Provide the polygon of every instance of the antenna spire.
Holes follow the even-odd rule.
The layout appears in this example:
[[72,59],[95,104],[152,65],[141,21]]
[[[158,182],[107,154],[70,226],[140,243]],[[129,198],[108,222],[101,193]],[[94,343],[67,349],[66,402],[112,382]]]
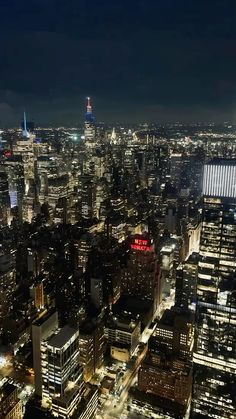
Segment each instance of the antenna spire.
[[27,130],[27,124],[26,113],[24,109],[23,122],[23,133],[22,131],[23,137],[28,138],[29,136],[29,134]]
[[90,97],[87,97],[87,104],[86,108],[87,114],[93,113],[92,112],[91,100]]
[[26,113],[24,110],[24,132],[28,131],[27,130],[27,124],[26,117]]

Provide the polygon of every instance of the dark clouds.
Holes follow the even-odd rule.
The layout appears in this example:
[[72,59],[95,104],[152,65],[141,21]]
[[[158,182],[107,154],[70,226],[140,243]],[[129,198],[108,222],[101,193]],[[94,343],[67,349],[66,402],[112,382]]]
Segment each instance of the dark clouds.
[[0,58],[0,125],[16,124],[22,110],[25,106],[35,120],[44,123],[74,123],[81,120],[84,97],[89,94],[93,97],[96,105],[97,115],[100,120],[124,120],[128,121],[143,120],[164,121],[176,119],[228,119],[232,116],[235,106],[236,81],[235,70],[235,28],[236,10],[234,1],[208,0],[200,1],[178,0],[85,0],[0,0],[0,35],[1,39]]

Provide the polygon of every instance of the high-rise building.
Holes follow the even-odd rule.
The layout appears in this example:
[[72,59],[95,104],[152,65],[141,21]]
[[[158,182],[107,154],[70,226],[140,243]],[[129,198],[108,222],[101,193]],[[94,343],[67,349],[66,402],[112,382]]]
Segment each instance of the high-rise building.
[[81,187],[80,191],[81,201],[81,210],[82,218],[86,219],[90,219],[94,217],[96,213],[95,208],[96,198],[96,194],[95,196],[96,191],[92,176],[88,175],[86,175],[80,177],[80,183]]
[[58,314],[55,309],[51,309],[44,315],[39,319],[35,321],[32,325],[32,333],[33,355],[33,364],[35,375],[35,392],[37,396],[42,397],[42,384],[43,386],[42,377],[42,366],[41,351],[41,347],[42,341],[49,337],[58,327]]
[[67,418],[71,416],[75,410],[83,394],[84,388],[84,383],[82,377],[82,368],[79,364],[79,331],[67,325],[57,331],[47,339],[41,342],[42,382],[42,401],[43,405],[51,408],[53,414],[62,418]]
[[167,350],[158,346],[155,339],[151,338],[149,344],[149,349],[146,357],[140,368],[138,375],[138,390],[137,394],[145,405],[147,401],[146,396],[151,395],[156,396],[150,400],[152,400],[152,405],[159,414],[158,417],[163,418],[185,418],[189,406],[191,394],[192,382],[192,370],[191,363],[179,357]]
[[14,385],[7,382],[0,388],[0,418],[5,419],[23,419],[22,404],[18,397],[18,388]]
[[24,197],[22,203],[22,217],[23,221],[31,222],[33,217],[37,215],[40,211],[40,205],[38,199],[37,186],[34,181],[33,179],[29,179],[28,182],[28,187],[27,192]]
[[192,411],[193,417],[202,418],[228,418],[232,419],[236,417],[236,312],[236,223],[236,160],[214,159],[204,166],[203,190],[202,227],[200,241],[200,250],[198,266],[197,296],[196,341],[194,356],[195,371],[194,376],[194,386]]
[[157,326],[153,336],[149,340],[147,356],[142,363],[138,375],[138,387],[137,396],[144,401],[148,401],[147,395],[156,395],[151,399],[152,403],[156,410],[160,413],[160,417],[164,417],[185,418],[189,410],[191,397],[192,385],[192,368],[191,357],[193,345],[193,316],[191,312],[174,309],[165,311]]
[[139,342],[141,334],[141,325],[140,321],[136,319],[134,320],[129,316],[118,316],[118,314],[108,317],[105,329],[105,335],[107,339],[108,344],[110,347],[110,352],[112,357],[118,359],[116,355],[116,351],[120,352],[121,356],[127,357],[126,361],[128,361],[134,352]]
[[44,293],[43,282],[38,282],[38,283],[31,286],[30,289],[30,294],[31,296],[34,300],[34,304],[37,310],[39,311],[43,309],[44,307]]
[[26,191],[28,190],[28,183],[29,179],[34,179],[34,152],[33,145],[35,136],[27,131],[27,126],[26,115],[24,112],[24,126],[22,132],[22,137],[16,141],[16,143],[13,148],[14,154],[19,155],[23,156],[22,157],[24,168],[25,181]]
[[90,284],[91,300],[93,304],[94,304],[97,309],[101,308],[103,303],[103,282],[101,278],[91,278]]
[[87,97],[87,104],[86,108],[85,121],[84,134],[86,146],[90,148],[94,146],[96,134],[95,125],[95,120],[93,114],[90,97]]
[[198,262],[199,257],[198,253],[191,253],[187,259],[180,264],[176,270],[176,274],[175,297],[175,302],[178,307],[187,308],[196,303],[197,276]]
[[76,244],[77,253],[78,261],[77,263],[78,267],[82,270],[83,274],[86,270],[89,257],[90,254],[92,250],[92,236],[90,233],[86,233],[84,234],[83,234]]
[[193,314],[191,311],[179,309],[175,307],[171,309],[167,309],[158,323],[154,333],[154,335],[158,343],[164,346],[174,353],[179,353],[182,357],[187,357],[191,354],[193,347],[193,339],[194,335],[193,322]]
[[54,210],[60,198],[66,198],[68,195],[68,186],[69,178],[67,174],[57,174],[48,176],[47,181],[47,196],[45,197],[45,201],[47,201],[50,207]]
[[12,309],[13,305],[13,299],[14,293],[17,287],[16,282],[15,256],[15,252],[8,253],[0,253],[0,325],[1,335],[2,330],[2,326],[5,318],[9,315]]
[[161,276],[153,241],[148,237],[141,235],[134,235],[131,240],[129,258],[127,265],[123,272],[121,280],[121,290],[123,294],[139,297],[152,301],[154,312],[161,300]]
[[5,170],[1,170],[0,173],[0,224],[3,225],[7,225],[9,221],[10,213],[10,204],[9,187],[7,174]]
[[11,156],[4,161],[4,165],[8,177],[9,189],[10,200],[11,208],[16,206],[18,207],[19,215],[21,214],[22,202],[25,190],[24,169],[22,158],[23,157],[19,155]]
[[90,321],[86,321],[81,324],[80,329],[79,343],[80,347],[80,363],[83,367],[83,376],[85,381],[89,381],[96,371],[97,369],[101,367],[103,363],[104,341],[105,338],[104,333],[104,328],[102,324],[95,324]]

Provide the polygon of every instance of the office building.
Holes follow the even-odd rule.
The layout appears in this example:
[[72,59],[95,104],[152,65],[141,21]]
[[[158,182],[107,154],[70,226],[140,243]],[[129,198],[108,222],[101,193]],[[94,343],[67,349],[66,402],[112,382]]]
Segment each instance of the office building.
[[80,188],[81,206],[81,210],[82,218],[87,219],[92,219],[96,214],[95,208],[96,198],[96,189],[91,175],[84,175],[80,177]]
[[16,256],[14,251],[5,251],[7,252],[2,251],[0,254],[0,329],[2,333],[2,328],[4,320],[10,313],[13,307],[13,296],[15,291],[17,287],[16,281],[15,256]]
[[105,336],[107,339],[108,345],[110,348],[110,352],[111,356],[117,359],[117,355],[120,351],[120,355],[123,360],[123,357],[128,358],[127,361],[130,359],[136,348],[139,342],[141,334],[141,326],[140,321],[136,319],[134,320],[128,316],[124,317],[116,315],[108,317],[105,327]]
[[33,364],[35,376],[35,394],[40,397],[42,397],[42,368],[41,351],[41,347],[42,341],[49,337],[58,327],[58,314],[55,309],[51,309],[46,313],[39,319],[35,321],[32,325],[32,333],[33,355]]
[[83,377],[86,382],[90,380],[95,373],[97,369],[101,367],[103,363],[104,343],[105,343],[104,326],[101,324],[95,324],[90,321],[84,321],[80,326],[79,344],[80,352],[80,363],[83,367]]
[[76,244],[77,254],[77,263],[78,269],[81,269],[83,273],[86,271],[88,260],[92,250],[92,235],[89,233],[85,233],[87,234],[83,234]]
[[10,203],[11,207],[12,208],[16,206],[18,207],[19,216],[20,214],[21,216],[22,202],[25,190],[24,167],[22,157],[21,155],[15,155],[11,156],[4,161],[4,166],[7,174],[9,186]]
[[199,257],[198,253],[191,253],[189,257],[178,266],[176,270],[175,298],[175,303],[178,307],[187,308],[185,309],[192,307],[194,310],[196,303],[197,283],[197,279],[198,261]]
[[45,200],[53,210],[54,211],[59,199],[67,198],[68,194],[69,176],[66,174],[59,174],[55,175],[52,175],[48,176],[47,181],[47,195],[45,198]]
[[35,308],[39,311],[43,309],[44,309],[44,293],[43,282],[40,282],[36,284],[31,286],[30,289],[30,294],[34,301]]
[[33,145],[34,143],[34,138],[35,138],[34,134],[27,131],[27,126],[26,115],[24,112],[24,127],[22,131],[22,135],[21,138],[17,139],[17,140],[13,148],[14,155],[20,155],[22,158],[24,169],[25,182],[26,192],[28,191],[28,183],[30,179],[34,179],[35,170],[34,165],[34,161],[35,161]]
[[167,412],[171,417],[178,418],[185,418],[189,410],[190,406],[192,387],[192,368],[193,332],[193,316],[191,312],[174,308],[165,311],[162,317],[158,322],[153,336],[149,340],[147,354],[141,365],[138,375],[138,394],[142,400],[142,393],[145,400],[145,394],[156,395],[152,400],[153,405],[163,418]]
[[236,241],[236,160],[214,159],[204,166],[203,190],[202,227],[200,241],[200,249],[198,266],[197,297],[196,337],[194,355],[194,377],[192,413],[193,417],[202,418],[235,418],[236,406],[236,304],[235,296],[236,290],[236,249],[235,245]]
[[182,413],[184,418],[190,401],[192,386],[192,370],[191,363],[184,359],[183,359],[167,349],[163,349],[154,338],[150,338],[149,347],[147,355],[144,361],[142,362],[141,367],[138,373],[138,390],[142,392],[153,394],[156,396],[156,405],[160,407],[165,404],[166,410],[164,411],[168,412],[176,410],[179,414]]
[[90,285],[91,300],[93,304],[94,304],[97,309],[101,308],[103,304],[103,282],[101,278],[95,279],[97,278],[91,278]]
[[9,187],[7,173],[1,167],[0,172],[0,224],[2,225],[6,225],[9,223],[10,217],[10,202]]
[[161,344],[166,346],[169,350],[179,354],[184,357],[188,357],[191,353],[193,349],[194,333],[194,317],[192,312],[188,310],[184,310],[173,307],[170,309],[166,309],[163,314],[162,318],[157,322],[157,326],[154,333],[157,342]]
[[161,276],[153,241],[148,237],[141,235],[136,235],[131,238],[129,257],[126,268],[124,269],[121,280],[121,293],[128,295],[150,300],[154,313],[161,300]]
[[92,419],[96,417],[97,407],[98,409],[98,404],[99,394],[97,386],[91,386],[86,385],[85,391],[78,405],[76,410],[75,417],[78,419]]
[[18,397],[18,388],[14,385],[7,382],[6,383],[5,382],[1,388],[0,386],[0,418],[3,419],[23,419],[22,404]]
[[42,404],[50,408],[53,414],[62,418],[67,418],[71,416],[75,410],[84,391],[84,384],[82,378],[82,369],[79,364],[79,331],[67,325],[60,329],[59,329],[47,339],[41,342],[42,383]]

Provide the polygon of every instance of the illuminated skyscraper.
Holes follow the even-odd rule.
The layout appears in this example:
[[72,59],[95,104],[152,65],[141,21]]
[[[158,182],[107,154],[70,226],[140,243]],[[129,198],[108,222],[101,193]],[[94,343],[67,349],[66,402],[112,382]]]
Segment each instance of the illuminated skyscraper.
[[17,206],[20,214],[22,207],[22,202],[25,190],[24,167],[22,157],[19,155],[11,156],[5,160],[4,165],[8,176],[9,190],[10,199],[11,207]]
[[96,371],[96,370],[102,366],[103,362],[104,341],[105,339],[104,332],[104,328],[101,323],[95,324],[93,322],[86,320],[80,326],[79,347],[80,345],[80,363],[83,367],[83,376],[85,381],[89,381]]
[[42,369],[43,363],[41,357],[41,347],[42,341],[47,339],[51,335],[53,334],[58,327],[58,313],[53,309],[45,313],[40,319],[35,321],[32,325],[32,333],[33,355],[33,361],[35,376],[35,394],[40,397],[42,397],[43,382],[42,377]]
[[7,175],[4,170],[1,169],[0,174],[0,224],[3,225],[7,225],[9,221],[10,211],[10,203],[9,188],[8,179]]
[[13,148],[14,154],[23,156],[22,157],[24,167],[25,183],[26,187],[26,191],[28,191],[29,184],[29,180],[34,178],[34,155],[33,144],[35,136],[31,133],[28,132],[27,129],[26,115],[24,112],[24,121],[22,133],[22,137],[16,141],[16,143]]
[[121,281],[121,290],[123,294],[150,300],[153,306],[154,313],[161,300],[161,279],[159,266],[157,262],[157,258],[153,241],[148,237],[139,235],[135,235],[131,241],[129,258],[126,269],[124,270]]
[[41,350],[43,389],[42,393],[43,401],[43,405],[48,405],[51,407],[53,415],[62,418],[67,418],[71,416],[75,410],[83,393],[84,385],[82,378],[82,369],[79,365],[79,331],[65,325],[64,327],[51,336],[46,340],[41,342]]
[[87,97],[87,104],[86,108],[85,121],[84,134],[86,145],[89,147],[93,147],[94,145],[95,138],[96,134],[95,127],[95,121],[92,110],[91,101],[90,97]]
[[29,138],[29,133],[27,129],[27,122],[26,117],[26,113],[24,110],[24,115],[22,127],[22,134],[24,138]]
[[193,400],[193,417],[202,418],[235,418],[236,404],[236,274],[236,160],[215,159],[204,166],[202,228],[200,242],[200,251],[198,267],[197,298],[197,331],[194,358],[195,370]]

